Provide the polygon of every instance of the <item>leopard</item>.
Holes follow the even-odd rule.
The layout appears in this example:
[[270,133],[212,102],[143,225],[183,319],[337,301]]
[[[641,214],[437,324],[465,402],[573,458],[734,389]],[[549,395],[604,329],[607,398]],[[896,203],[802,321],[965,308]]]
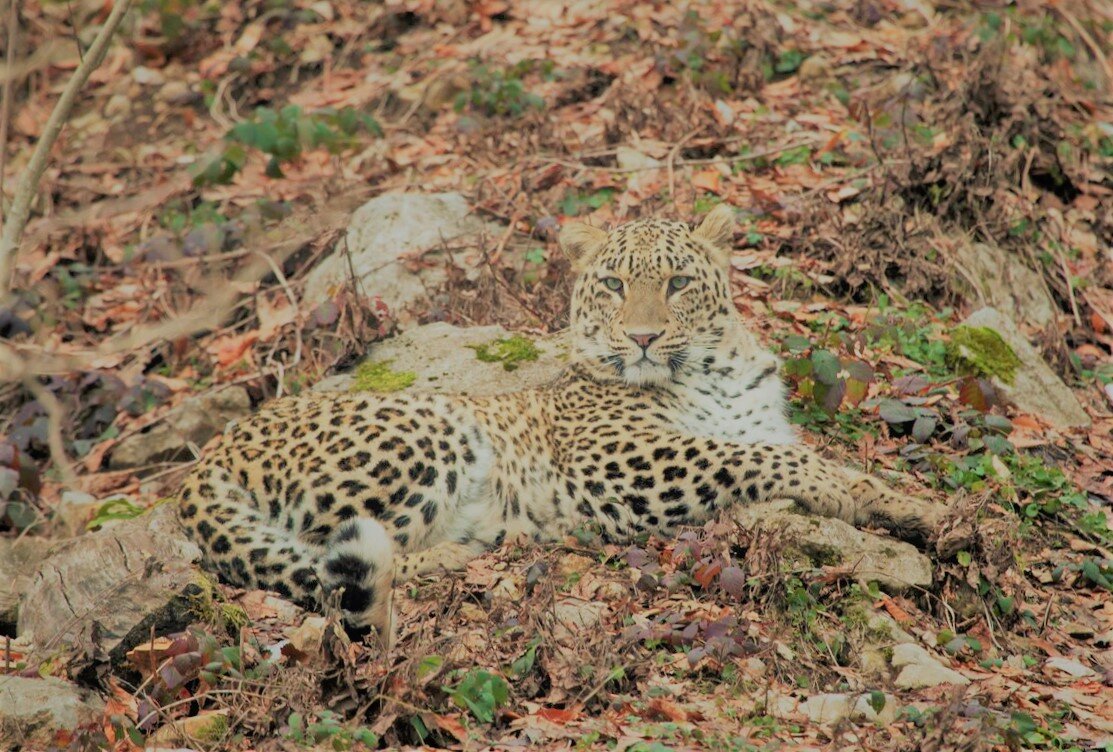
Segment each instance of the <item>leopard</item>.
[[487,397],[414,392],[315,392],[275,399],[230,428],[184,479],[177,500],[178,517],[202,551],[202,566],[233,587],[269,590],[310,610],[337,613],[352,634],[391,642],[395,633],[392,592],[400,583],[465,568],[468,562],[509,541],[556,542],[579,527],[590,526],[607,541],[628,541],[644,534],[672,537],[734,505],[790,498],[803,511],[926,541],[943,517],[943,505],[898,492],[876,477],[825,458],[804,443],[790,422],[780,358],[762,344],[733,303],[730,274],[736,222],[734,209],[722,203],[695,225],[661,218],[642,218],[607,230],[578,221],[566,221],[557,238],[574,275],[569,313],[567,360],[558,376],[539,387]]

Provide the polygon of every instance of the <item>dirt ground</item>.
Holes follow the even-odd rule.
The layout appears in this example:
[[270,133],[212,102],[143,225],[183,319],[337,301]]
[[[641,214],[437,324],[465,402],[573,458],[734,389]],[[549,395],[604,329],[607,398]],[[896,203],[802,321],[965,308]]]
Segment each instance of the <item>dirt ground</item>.
[[[334,626],[257,594],[206,588],[192,623],[121,662],[63,647],[46,653],[1,636],[0,675],[51,676],[88,688],[106,704],[97,720],[52,734],[50,746],[131,750],[152,743],[198,750],[392,747],[775,750],[1113,749],[1113,117],[1113,9],[1098,0],[1046,3],[903,0],[691,2],[237,0],[220,3],[144,0],[132,11],[52,152],[15,265],[14,294],[0,308],[0,538],[58,538],[147,510],[170,495],[190,463],[181,459],[119,469],[112,456],[128,437],[156,428],[177,405],[235,383],[255,406],[352,364],[400,320],[371,290],[348,286],[312,308],[302,304],[307,274],[339,241],[354,208],[387,191],[460,192],[479,216],[505,229],[475,246],[479,274],[452,269],[416,320],[502,326],[537,336],[566,326],[569,271],[553,240],[569,217],[603,226],[650,214],[692,220],[721,201],[736,206],[735,302],[766,342],[785,357],[795,422],[823,453],[901,477],[903,486],[961,511],[928,545],[935,573],[931,586],[889,593],[855,575],[853,563],[795,556],[788,541],[720,520],[677,539],[609,545],[588,529],[548,548],[512,541],[455,576],[430,578],[398,593],[403,627],[391,651],[350,643]],[[2,190],[5,213],[55,101],[112,6],[104,1],[24,2],[6,27]],[[1089,427],[1067,430],[1007,403],[992,385],[994,368],[955,357],[962,319],[989,301],[1013,318],[1088,415]],[[911,687],[894,661],[906,639],[965,681]],[[126,501],[66,517],[64,493]]]

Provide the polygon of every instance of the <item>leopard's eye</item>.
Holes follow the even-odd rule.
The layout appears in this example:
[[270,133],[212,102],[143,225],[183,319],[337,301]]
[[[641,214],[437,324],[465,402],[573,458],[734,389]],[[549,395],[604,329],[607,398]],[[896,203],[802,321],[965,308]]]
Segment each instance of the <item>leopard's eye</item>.
[[669,292],[675,292],[685,289],[690,283],[692,278],[685,276],[676,276],[669,279],[668,286]]
[[609,289],[616,292],[620,292],[623,287],[623,283],[619,278],[613,277],[604,277],[602,280],[603,284]]

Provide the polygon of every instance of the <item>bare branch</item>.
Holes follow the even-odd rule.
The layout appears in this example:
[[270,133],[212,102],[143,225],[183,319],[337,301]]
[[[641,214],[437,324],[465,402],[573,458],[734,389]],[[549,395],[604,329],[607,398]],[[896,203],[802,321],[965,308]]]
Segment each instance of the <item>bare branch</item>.
[[92,73],[103,61],[111,39],[131,4],[131,0],[116,0],[104,25],[98,33],[82,62],[71,77],[53,110],[36,145],[31,157],[17,185],[11,209],[6,219],[0,239],[0,300],[6,299],[10,291],[16,253],[29,216],[31,203],[36,192],[50,152],[67,120],[79,93]]

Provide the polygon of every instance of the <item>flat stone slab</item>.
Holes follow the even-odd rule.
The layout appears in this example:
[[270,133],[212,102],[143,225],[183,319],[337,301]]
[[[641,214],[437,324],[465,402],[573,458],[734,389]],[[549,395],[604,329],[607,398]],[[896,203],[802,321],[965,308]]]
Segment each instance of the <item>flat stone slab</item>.
[[518,336],[498,326],[460,328],[443,322],[438,322],[414,328],[388,340],[373,345],[368,357],[352,371],[326,378],[313,387],[319,391],[348,391],[354,387],[362,364],[381,364],[393,374],[413,374],[413,380],[406,390],[487,396],[517,391],[540,386],[554,379],[563,368],[567,357],[567,347],[562,337],[528,338],[538,350],[537,360],[516,360],[509,371],[505,362],[484,362],[475,348],[491,347],[492,343]]
[[861,582],[875,581],[882,587],[892,592],[899,592],[915,587],[929,587],[932,582],[931,560],[907,542],[866,532],[838,519],[805,514],[798,511],[793,500],[783,499],[765,503],[737,505],[732,511],[733,518],[746,529],[762,529],[782,532],[789,545],[817,564],[840,566],[850,568]]

